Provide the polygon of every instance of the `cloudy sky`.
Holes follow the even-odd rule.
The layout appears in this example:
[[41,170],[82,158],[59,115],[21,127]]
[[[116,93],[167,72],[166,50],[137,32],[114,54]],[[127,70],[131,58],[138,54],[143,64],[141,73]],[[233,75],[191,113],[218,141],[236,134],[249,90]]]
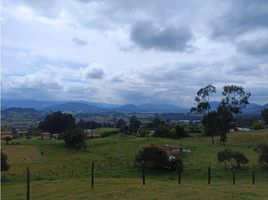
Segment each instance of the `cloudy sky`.
[[136,104],[147,103],[173,103],[177,105],[187,106],[192,105],[195,94],[199,88],[211,84],[217,87],[219,94],[223,85],[234,84],[242,86],[248,91],[252,93],[251,102],[263,104],[268,102],[268,1],[264,0],[228,0],[224,1],[218,0],[142,0],[12,0],[1,0],[1,77],[2,99],[67,100],[82,100],[121,104],[132,103]]

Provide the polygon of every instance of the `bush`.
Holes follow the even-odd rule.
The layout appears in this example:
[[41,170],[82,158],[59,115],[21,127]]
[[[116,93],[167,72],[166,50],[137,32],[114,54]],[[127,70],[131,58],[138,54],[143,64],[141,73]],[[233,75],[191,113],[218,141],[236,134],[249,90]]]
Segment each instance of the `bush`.
[[268,124],[268,108],[266,108],[261,111],[262,117],[265,123]]
[[162,169],[166,167],[168,163],[168,156],[166,152],[159,148],[154,146],[149,146],[151,147],[146,147],[137,154],[135,158],[136,163],[140,168],[143,164],[144,161],[144,167],[154,169]]
[[[226,162],[229,162],[232,166],[233,167],[240,168],[242,164],[243,165],[247,164],[249,161],[243,153],[237,151],[233,151],[230,149],[226,149],[226,150],[218,152],[217,157],[219,163],[224,162],[226,168]],[[233,163],[234,161],[236,164],[235,166]]]
[[264,125],[262,121],[255,121],[254,123],[253,121],[252,128],[252,129],[257,130],[265,128],[264,127]]
[[266,144],[263,144],[259,145],[256,149],[256,150],[259,154],[259,158],[258,160],[261,165],[261,167],[268,167],[268,145]]
[[175,127],[177,138],[189,137],[188,136],[188,134],[185,130],[183,125],[178,125]]
[[161,127],[156,129],[154,133],[154,136],[157,137],[169,137],[170,135],[170,131],[168,127],[163,126]]
[[175,170],[179,168],[177,167],[181,167],[182,170],[183,168],[183,164],[181,159],[171,156],[169,157],[165,151],[158,147],[154,146],[149,146],[151,147],[146,147],[141,150],[135,157],[135,161],[137,166],[140,167],[142,167],[143,163],[145,168],[156,169],[162,169]]
[[74,127],[70,127],[63,136],[63,138],[65,142],[66,146],[71,147],[77,149],[84,148],[86,147],[85,142],[86,137],[82,130],[80,128]]
[[27,135],[26,138],[27,139],[31,139],[31,135]]
[[7,171],[10,167],[8,163],[7,162],[7,155],[1,151],[1,171]]
[[104,131],[106,132],[102,133],[100,137],[104,138],[102,137],[108,137],[112,135],[114,135],[118,133],[118,131]]

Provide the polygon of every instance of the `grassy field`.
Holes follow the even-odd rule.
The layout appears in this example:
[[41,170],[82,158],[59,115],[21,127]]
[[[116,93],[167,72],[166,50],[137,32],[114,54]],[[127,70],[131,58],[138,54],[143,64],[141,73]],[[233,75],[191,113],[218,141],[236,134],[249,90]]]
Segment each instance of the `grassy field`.
[[[79,151],[65,148],[63,141],[57,140],[19,139],[15,140],[9,145],[2,144],[2,149],[8,156],[8,161],[11,166],[10,170],[2,174],[2,190],[1,195],[3,200],[16,199],[25,199],[25,171],[26,167],[30,167],[31,173],[31,193],[32,199],[153,199],[177,199],[181,197],[184,199],[268,199],[268,170],[259,168],[257,153],[253,150],[256,145],[263,143],[268,144],[268,130],[266,130],[247,132],[249,133],[234,133],[230,134],[226,146],[216,145],[212,146],[210,138],[203,137],[196,135],[181,140],[177,140],[158,138],[143,138],[131,136],[114,136],[103,138],[87,140],[87,150]],[[181,186],[177,185],[177,176],[176,172],[161,171],[153,170],[146,170],[146,186],[141,185],[141,171],[135,167],[133,162],[135,154],[144,146],[148,146],[151,144],[166,144],[191,148],[192,152],[183,156],[185,169],[183,173]],[[224,169],[223,165],[218,163],[216,157],[217,152],[226,148],[242,151],[247,156],[250,161],[246,168],[236,171],[237,180],[236,185],[232,185],[232,174],[231,169]],[[92,191],[90,188],[90,167],[93,160],[96,162],[96,186]],[[211,163],[212,171],[212,184],[207,186],[207,167]],[[251,175],[253,169],[256,174],[256,185],[251,185]]]

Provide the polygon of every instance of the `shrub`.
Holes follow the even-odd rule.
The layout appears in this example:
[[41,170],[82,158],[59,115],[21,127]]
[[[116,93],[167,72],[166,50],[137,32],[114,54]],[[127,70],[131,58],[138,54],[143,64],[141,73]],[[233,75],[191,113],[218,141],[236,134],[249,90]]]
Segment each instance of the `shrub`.
[[65,142],[66,146],[78,149],[86,147],[85,142],[86,137],[82,130],[80,128],[74,127],[70,127],[63,136],[63,138]]
[[256,150],[259,154],[259,158],[258,160],[261,165],[261,167],[268,167],[268,145],[266,144],[263,144],[259,145],[256,149]]
[[7,162],[7,155],[1,151],[1,171],[7,171],[10,167],[8,163]]
[[264,127],[264,125],[262,121],[255,121],[254,123],[253,121],[252,128],[252,129],[257,130],[265,128]]
[[146,147],[142,150],[136,155],[135,159],[137,166],[141,167],[144,161],[144,167],[154,169],[162,169],[166,167],[168,163],[168,157],[167,153],[163,150],[159,148],[154,146],[149,146],[151,147]]
[[265,123],[268,124],[268,108],[266,108],[261,111],[262,117]]
[[177,170],[179,166],[180,167],[182,171],[183,167],[183,163],[182,160],[176,157],[171,156],[169,157],[165,151],[158,147],[154,146],[149,146],[151,147],[146,147],[141,150],[136,156],[135,158],[136,164],[139,168],[140,167],[143,165],[144,162],[144,167],[152,169],[160,169]]
[[104,138],[102,137],[108,137],[114,134],[117,134],[119,132],[115,131],[104,131],[106,132],[102,133],[100,137]]
[[183,125],[178,125],[175,127],[177,138],[189,137],[188,136],[188,134],[185,130]]
[[169,137],[170,135],[170,131],[168,127],[163,126],[161,127],[156,129],[154,133],[154,136],[157,137]]
[[[217,156],[218,162],[224,162],[226,168],[226,162],[229,162],[232,166],[233,167],[240,168],[242,164],[243,165],[247,164],[249,161],[243,153],[237,151],[233,151],[230,149],[226,149],[226,150],[218,152]],[[233,162],[237,163],[236,164],[235,166]]]

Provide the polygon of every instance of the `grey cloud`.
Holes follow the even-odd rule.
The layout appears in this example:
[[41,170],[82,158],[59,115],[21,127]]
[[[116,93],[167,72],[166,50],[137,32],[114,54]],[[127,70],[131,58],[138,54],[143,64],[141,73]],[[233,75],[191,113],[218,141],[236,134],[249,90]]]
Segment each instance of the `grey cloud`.
[[226,71],[226,73],[238,76],[248,76],[246,77],[252,76],[256,76],[260,75],[261,71],[259,71],[260,69],[258,65],[254,65],[253,63],[239,63],[235,64],[232,64]]
[[187,51],[190,47],[189,42],[192,40],[193,36],[191,32],[188,28],[184,27],[179,28],[172,26],[161,27],[151,22],[139,22],[135,24],[134,24],[131,30],[131,39],[140,47],[144,49],[153,49],[165,51],[178,51],[182,52]]
[[103,78],[105,73],[104,72],[102,69],[98,68],[94,68],[92,69],[86,73],[86,78],[95,79],[101,79]]
[[212,22],[212,38],[219,38],[232,39],[246,32],[251,31],[255,29],[262,28],[268,28],[268,1],[264,0],[253,1],[251,0],[239,0],[235,1],[229,1],[229,7],[228,11],[223,14],[218,18]]
[[120,89],[114,92],[123,99],[123,103],[139,104],[146,103],[152,103],[150,102],[159,103],[172,103],[168,97],[168,96],[163,95],[163,91],[161,92],[153,91],[147,92],[142,90],[128,89]]
[[267,56],[268,54],[268,37],[263,37],[265,38],[260,38],[255,40],[251,40],[241,41],[236,43],[236,48],[237,46],[238,51],[251,55],[260,56]]
[[79,38],[75,37],[73,37],[72,40],[74,43],[80,46],[85,46],[89,43],[88,42]]

